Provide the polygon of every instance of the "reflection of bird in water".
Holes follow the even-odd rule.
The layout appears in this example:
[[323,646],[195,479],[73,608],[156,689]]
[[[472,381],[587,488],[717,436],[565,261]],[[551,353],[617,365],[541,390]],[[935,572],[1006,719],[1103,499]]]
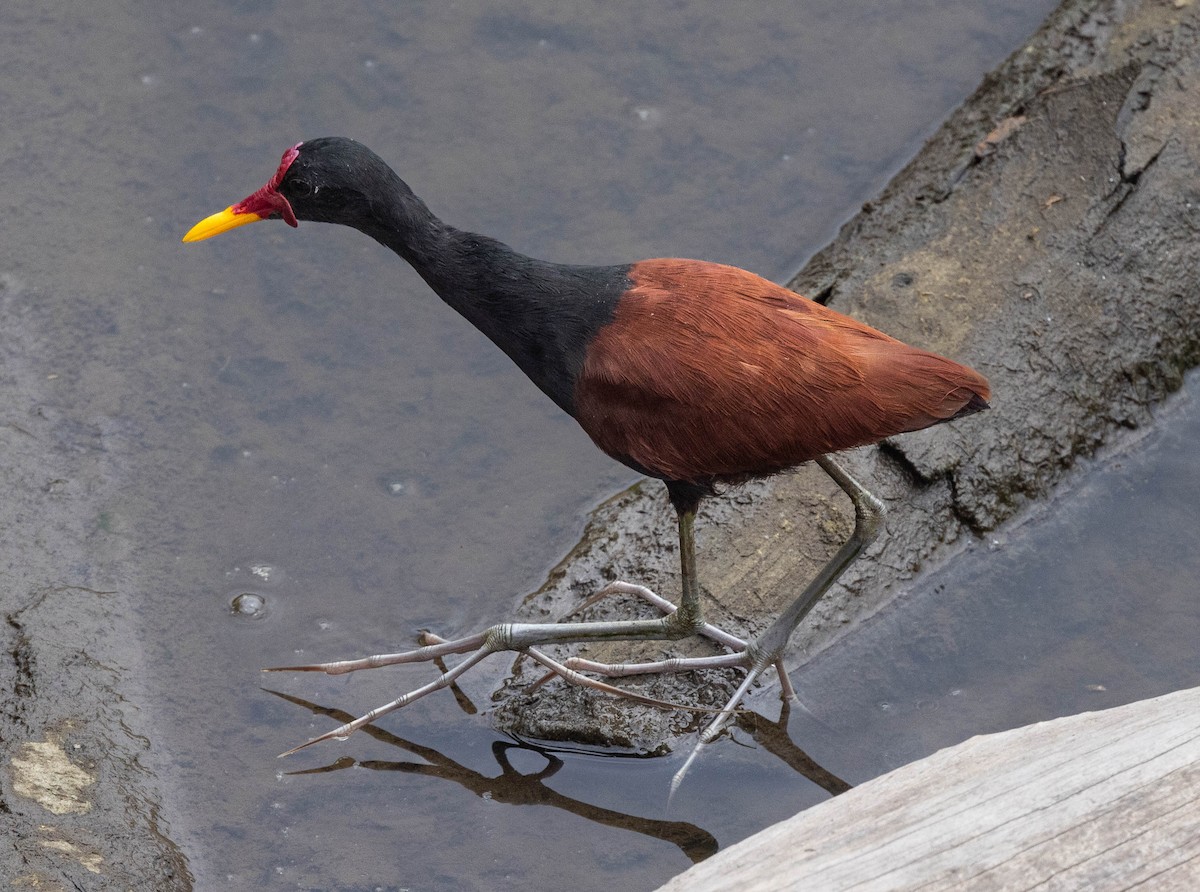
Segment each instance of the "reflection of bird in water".
[[[653,819],[624,813],[573,798],[548,787],[545,782],[564,767],[565,762],[550,749],[523,742],[492,741],[491,752],[502,772],[497,776],[489,776],[456,762],[435,749],[409,741],[378,728],[368,728],[366,732],[379,741],[413,754],[424,761],[360,760],[343,758],[328,766],[289,773],[297,775],[320,773],[355,767],[433,777],[455,782],[478,796],[487,796],[491,801],[508,805],[541,805],[557,808],[596,823],[662,840],[678,847],[694,864],[714,855],[719,847],[716,839],[711,833],[690,822]],[[516,749],[538,753],[547,763],[538,771],[525,774],[512,765],[508,753]],[[283,699],[340,721],[349,721],[354,717],[340,710],[326,708],[290,695],[270,691]],[[646,758],[634,756],[621,756],[617,758]]]
[[[304,744],[344,736],[383,715],[448,684],[492,652],[524,651],[563,676],[607,690],[618,690],[561,665],[536,649],[540,645],[569,642],[678,639],[702,631],[734,649],[729,655],[672,661],[671,671],[712,666],[743,666],[747,677],[700,738],[707,743],[725,725],[757,675],[777,664],[786,697],[792,694],[780,661],[790,633],[880,528],[884,506],[827,455],[986,409],[989,387],[982,375],[949,359],[912,347],[741,269],[693,260],[658,259],[617,266],[568,266],[528,258],[487,237],[455,229],[442,222],[376,154],[349,139],[327,138],[301,143],[286,152],[273,179],[247,199],[197,224],[183,240],[196,241],[259,219],[281,217],[293,227],[301,219],[351,225],[406,259],[439,295],[493,341],[560,407],[574,417],[601,450],[630,467],[664,481],[678,518],[683,592],[678,609],[668,603],[660,619],[546,624],[500,624],[478,634],[393,655],[286,668],[336,673],[457,654],[470,655],[443,677]],[[817,462],[851,498],[857,519],[854,533],[797,599],[756,639],[746,644],[703,623],[692,528],[698,504],[719,486],[773,474],[812,460]],[[661,670],[663,666],[619,667],[620,674]],[[617,667],[587,664],[591,671],[617,673]],[[626,589],[655,601],[641,586]]]

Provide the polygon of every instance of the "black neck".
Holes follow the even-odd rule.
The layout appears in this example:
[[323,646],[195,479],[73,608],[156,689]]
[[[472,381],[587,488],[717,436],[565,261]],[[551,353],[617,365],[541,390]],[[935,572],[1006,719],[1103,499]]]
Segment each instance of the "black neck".
[[528,257],[491,238],[449,227],[436,217],[399,177],[393,174],[388,197],[372,205],[372,219],[357,227],[407,260],[437,294],[501,348],[548,395],[568,413],[574,414],[574,386],[589,342],[599,328],[610,321],[618,299],[629,286],[625,267],[586,267],[555,264]]
[[371,204],[371,215],[355,225],[361,230],[400,255],[428,280],[424,270],[436,262],[450,228],[434,215],[421,199],[417,197],[401,178],[387,169],[388,182]]

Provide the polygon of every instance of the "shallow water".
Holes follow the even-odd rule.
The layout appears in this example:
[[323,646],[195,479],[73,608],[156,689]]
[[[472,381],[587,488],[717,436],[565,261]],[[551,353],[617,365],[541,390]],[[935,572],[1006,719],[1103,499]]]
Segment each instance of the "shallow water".
[[[356,137],[382,153],[443,218],[552,260],[605,263],[659,255],[703,256],[783,279],[873,195],[990,69],[1033,30],[1054,3],[912,2],[880,6],[774,0],[727,12],[728,4],[440,3],[379,4],[336,16],[321,4],[190,3],[185,11],[114,3],[105,17],[22,6],[0,22],[6,111],[4,273],[17,282],[9,331],[37,343],[39,400],[91,432],[106,456],[105,500],[81,575],[135,593],[143,658],[128,680],[157,735],[149,758],[166,792],[165,816],[203,888],[650,888],[709,852],[826,797],[838,778],[855,783],[970,734],[1156,693],[1189,681],[1179,661],[1195,631],[1183,482],[1161,476],[1186,467],[1189,436],[1164,430],[1155,460],[1103,496],[1090,480],[1049,514],[967,559],[964,580],[919,591],[796,675],[812,713],[792,712],[792,737],[836,778],[813,782],[745,733],[712,749],[668,811],[664,791],[679,762],[518,748],[441,697],[414,705],[373,736],[278,763],[273,755],[330,723],[259,689],[262,664],[394,649],[423,626],[458,635],[504,617],[574,543],[593,504],[632,481],[397,259],[357,233],[311,224],[261,224],[191,247],[177,241],[192,222],[258,188],[294,141],[334,132]],[[326,707],[361,708],[429,676],[420,667],[370,679],[269,678],[273,686]],[[261,607],[233,612],[240,594],[262,597]],[[464,684],[477,700],[488,692],[484,679]]]

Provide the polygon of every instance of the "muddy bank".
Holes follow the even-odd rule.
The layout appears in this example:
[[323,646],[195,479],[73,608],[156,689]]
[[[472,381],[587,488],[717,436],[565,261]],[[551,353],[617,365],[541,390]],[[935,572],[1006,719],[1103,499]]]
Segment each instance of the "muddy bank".
[[140,645],[129,631],[136,612],[126,574],[130,542],[111,534],[115,519],[105,510],[118,469],[120,432],[80,422],[54,407],[50,389],[58,373],[40,374],[37,359],[46,347],[13,310],[23,287],[14,276],[0,277],[0,310],[7,325],[0,356],[6,387],[23,398],[10,400],[0,418],[0,487],[4,492],[0,523],[9,535],[19,535],[23,548],[6,552],[0,633],[0,746],[5,758],[0,777],[0,810],[7,827],[8,853],[0,858],[0,876],[17,889],[184,889],[192,886],[186,860],[160,819],[155,778],[142,763],[152,743],[137,730]]
[[[991,412],[852,453],[848,463],[889,505],[886,533],[815,609],[792,640],[791,664],[819,652],[903,592],[916,573],[980,542],[1030,501],[1044,498],[1079,459],[1152,420],[1153,405],[1178,387],[1200,351],[1200,306],[1194,281],[1200,209],[1196,151],[1200,126],[1194,103],[1200,72],[1197,8],[1192,2],[1068,2],[946,122],[912,163],[788,284],[794,289],[906,340],[972,364],[991,379],[994,396]],[[807,468],[708,503],[697,524],[700,570],[711,620],[740,635],[753,635],[807,580],[853,526],[848,503],[817,469]],[[611,578],[641,579],[673,599],[678,596],[673,521],[659,485],[649,482],[598,510],[585,540],[525,606],[526,619],[561,616]],[[501,697],[500,726],[529,736],[577,739],[662,751],[672,735],[696,724],[689,714],[611,704],[556,683],[527,698],[520,691],[537,670],[522,666]],[[628,685],[655,697],[707,706],[723,700],[737,676],[713,671],[701,679],[653,679]],[[618,661],[681,652],[658,646],[613,645],[587,649],[593,659]],[[629,604],[598,606],[591,615],[629,614]],[[704,652],[704,642],[689,642],[687,652]]]

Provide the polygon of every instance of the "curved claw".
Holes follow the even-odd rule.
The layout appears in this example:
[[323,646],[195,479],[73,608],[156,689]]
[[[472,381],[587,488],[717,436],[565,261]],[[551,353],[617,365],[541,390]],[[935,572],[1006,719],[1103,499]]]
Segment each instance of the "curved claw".
[[308,740],[301,744],[279,754],[276,758],[284,758],[315,744],[334,739],[345,740],[355,731],[369,723],[374,717],[368,714],[350,723],[344,724],[333,730]]

